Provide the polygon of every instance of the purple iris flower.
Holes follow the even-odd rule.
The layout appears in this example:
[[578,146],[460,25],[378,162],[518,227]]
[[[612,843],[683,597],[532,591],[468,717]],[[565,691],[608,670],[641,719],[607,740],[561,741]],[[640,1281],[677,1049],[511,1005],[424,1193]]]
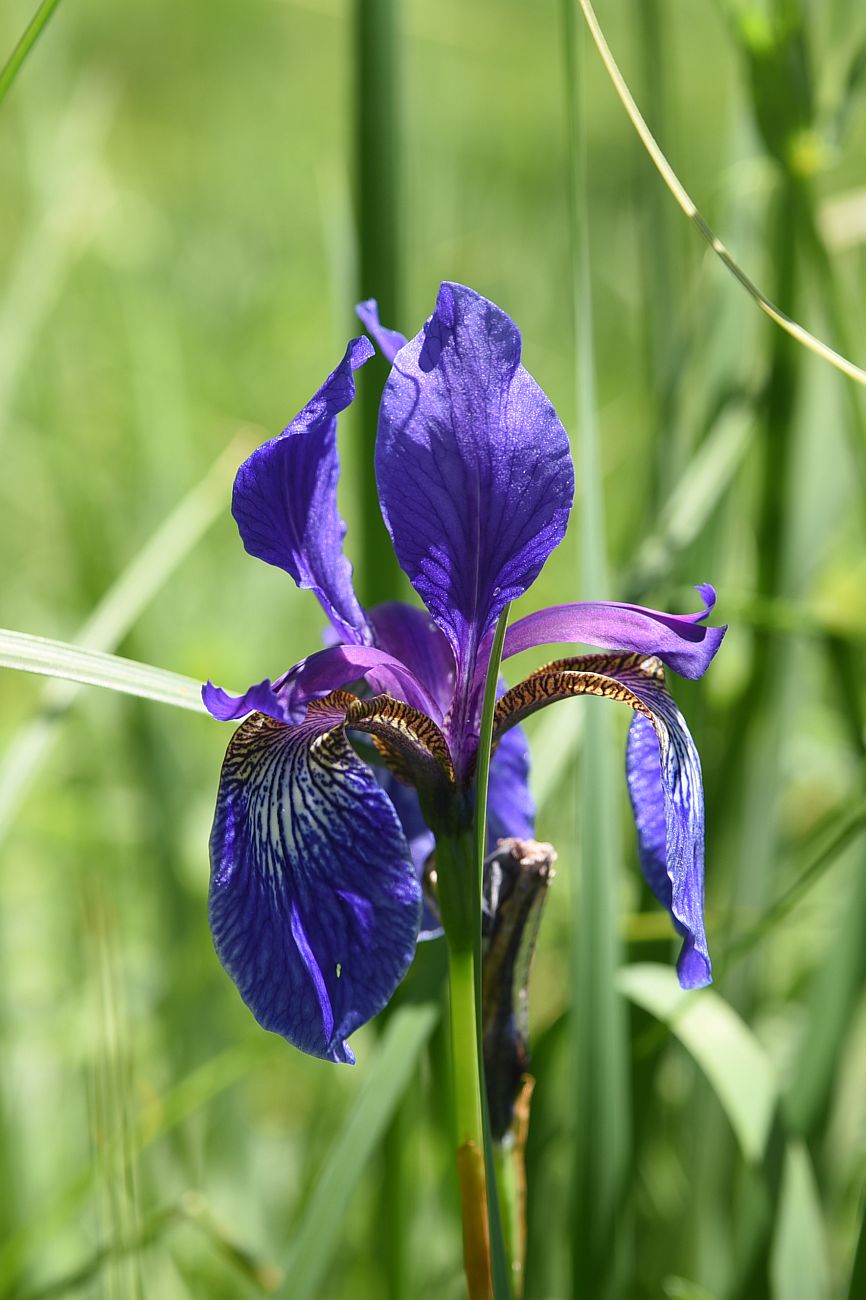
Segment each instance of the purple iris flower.
[[[438,835],[460,835],[470,824],[482,697],[494,627],[505,605],[525,593],[566,531],[575,483],[567,435],[551,403],[521,363],[520,331],[502,310],[463,285],[444,283],[433,314],[413,340],[380,326],[375,302],[361,304],[358,314],[391,365],[379,414],[376,472],[382,512],[399,561],[426,609],[391,602],[366,612],[355,597],[337,502],[336,420],[356,395],[353,374],[374,352],[368,338],[353,339],[339,365],[285,430],[253,453],[236,474],[232,510],[247,552],[287,571],[298,585],[316,593],[338,642],[312,654],[274,683],[266,679],[236,699],[208,682],[202,697],[216,719],[244,720],[229,744],[221,775],[211,842],[210,921],[217,954],[259,1022],[310,1054],[336,1061],[354,1060],[345,1039],[386,1005],[412,960],[424,913],[421,871]],[[619,700],[634,709],[626,758],[643,872],[683,938],[678,974],[685,988],[708,983],[710,968],[702,917],[704,816],[700,764],[691,736],[664,683],[664,665],[690,678],[704,673],[726,629],[703,625],[716,597],[703,585],[704,609],[684,617],[617,603],[567,603],[520,618],[507,629],[503,659],[542,644],[586,643],[607,652],[561,659],[500,694],[495,714],[488,825],[490,840],[533,835],[526,746],[518,723],[541,706],[575,695],[592,694]],[[364,744],[386,772],[363,761]]]

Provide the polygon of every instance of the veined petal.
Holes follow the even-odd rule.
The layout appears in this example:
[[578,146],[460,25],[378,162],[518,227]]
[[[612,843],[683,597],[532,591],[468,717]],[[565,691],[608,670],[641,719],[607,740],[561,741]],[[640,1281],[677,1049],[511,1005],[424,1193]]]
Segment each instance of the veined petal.
[[[424,820],[417,792],[405,784],[387,769],[378,769],[377,776],[396,810],[409,845],[417,879],[423,885],[426,870],[435,846],[435,838]],[[425,891],[418,941],[423,942],[441,937],[444,933],[437,908]]]
[[498,307],[462,285],[443,283],[434,313],[421,332],[397,354],[382,397],[376,453],[376,467],[382,511],[402,567],[454,649],[461,683],[471,675],[479,642],[507,602],[524,593],[564,534],[573,497],[574,476],[567,436],[548,398],[520,363],[521,339],[515,324]]
[[653,719],[637,715],[629,728],[626,763],[628,786],[637,830],[639,857],[644,876],[659,901],[670,911],[675,925],[684,940],[678,962],[678,977],[683,988],[699,988],[711,983],[712,973],[703,922],[705,814],[700,760],[690,732],[674,701],[659,684],[641,687],[641,698],[652,707]]
[[488,852],[493,852],[499,839],[508,838],[530,840],[534,837],[535,805],[529,787],[529,773],[530,763],[528,745],[522,727],[516,726],[502,735],[492,759],[489,771],[487,813]]
[[657,657],[682,676],[695,679],[703,675],[719,647],[727,628],[702,626],[702,620],[710,616],[716,600],[714,588],[707,583],[696,587],[705,602],[705,608],[695,614],[674,615],[634,605],[605,602],[581,602],[551,607],[529,615],[511,624],[506,633],[503,652],[503,660],[540,645],[572,642],[596,646],[602,649]]
[[497,704],[494,723],[494,738],[544,705],[576,695],[590,694],[618,700],[630,706],[639,715],[630,732],[627,766],[629,786],[638,832],[641,863],[650,887],[669,911],[684,941],[678,964],[680,983],[687,988],[701,987],[712,980],[703,919],[704,855],[704,805],[700,760],[683,717],[666,689],[660,660],[634,655],[589,655],[550,664],[507,692]]
[[[491,764],[489,775],[487,818],[488,851],[493,852],[501,839],[531,840],[534,826],[535,806],[529,788],[529,754],[523,728],[515,727],[502,736]],[[425,868],[435,848],[435,839],[424,819],[417,792],[402,782],[392,772],[380,773],[379,779],[395,807],[408,840],[419,880],[423,881]],[[419,940],[437,938],[443,933],[437,909],[425,893],[424,909]]]
[[239,720],[251,713],[258,712],[280,721],[298,721],[292,715],[291,707],[284,694],[280,695],[269,679],[265,680],[252,686],[240,696],[234,696],[209,681],[202,688],[202,698],[205,706],[214,718],[219,721]]
[[447,713],[454,693],[455,671],[454,654],[446,638],[426,611],[401,602],[387,602],[371,610],[368,617],[374,633],[377,646],[411,668],[414,674],[437,703],[440,722]]
[[453,788],[454,772],[447,741],[438,726],[425,714],[386,694],[367,699],[348,698],[345,723],[350,729],[371,735],[376,746],[393,772],[419,791],[440,792],[446,787]]
[[336,443],[336,416],[355,399],[353,372],[373,355],[372,346],[365,337],[351,341],[341,362],[288,427],[253,453],[237,471],[231,508],[247,552],[287,571],[301,588],[312,589],[342,638],[350,642],[370,641],[369,629],[353,589],[351,565],[341,551],[346,528],[337,508],[338,457]]
[[341,688],[353,682],[365,679],[378,691],[386,692],[403,701],[439,722],[442,718],[442,713],[435,699],[409,667],[395,656],[374,646],[336,645],[314,653],[290,670],[280,684],[292,689],[296,696],[306,699]]
[[312,1055],[339,1062],[355,1060],[345,1039],[386,1005],[412,960],[421,911],[421,893],[397,813],[370,771],[354,754],[343,731],[344,709],[338,701],[325,699],[311,705],[305,722],[291,727],[257,713],[240,727],[230,743],[222,771],[211,843],[210,922],[217,954],[260,1024]]
[[[671,782],[663,778],[659,740],[648,718],[636,714],[629,729],[626,758],[626,775],[637,833],[639,859],[644,876],[657,900],[670,911],[677,929],[686,939],[677,965],[680,982],[684,988],[702,987],[711,981],[711,967],[703,931],[703,840],[704,810],[699,758],[680,714],[674,732],[680,738],[680,755],[675,759],[688,775],[679,781],[674,810],[675,826],[674,844],[669,851],[668,802],[674,800],[674,794],[666,795],[666,786]],[[686,870],[675,871],[678,857],[685,862]],[[695,855],[691,873],[687,870],[691,853]],[[678,898],[674,893],[674,884],[679,879]]]
[[406,336],[399,332],[382,326],[379,319],[378,304],[374,298],[359,303],[356,307],[356,313],[365,329],[370,333],[388,363],[392,363],[397,353],[407,342]]
[[385,692],[431,718],[431,725],[442,716],[437,703],[410,669],[396,657],[373,646],[336,645],[308,656],[272,685],[270,678],[258,683],[239,696],[234,696],[209,682],[202,689],[202,698],[208,711],[219,721],[238,720],[254,712],[260,712],[279,721],[298,723],[304,719],[309,702],[353,683],[366,679],[376,690]]

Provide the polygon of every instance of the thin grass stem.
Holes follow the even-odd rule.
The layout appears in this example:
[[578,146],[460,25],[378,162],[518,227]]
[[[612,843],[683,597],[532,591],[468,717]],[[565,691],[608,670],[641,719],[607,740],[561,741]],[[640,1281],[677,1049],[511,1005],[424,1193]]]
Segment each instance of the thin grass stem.
[[59,4],[61,0],[43,0],[39,6],[0,73],[0,105],[10,89],[26,60]]
[[616,62],[599,24],[590,0],[578,0],[591,35],[613,86],[633,126],[657,170],[682,211],[694,224],[709,247],[760,308],[773,322],[804,347],[859,384],[866,386],[866,371],[836,351],[782,311],[751,279],[738,264],[702,215],[674,171],[655,139],[640,111]]

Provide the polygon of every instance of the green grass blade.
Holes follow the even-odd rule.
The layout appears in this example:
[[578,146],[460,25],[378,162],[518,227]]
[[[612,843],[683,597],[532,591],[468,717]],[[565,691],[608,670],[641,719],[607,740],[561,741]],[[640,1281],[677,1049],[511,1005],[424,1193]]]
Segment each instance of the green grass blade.
[[695,541],[706,523],[730,487],[750,448],[756,431],[753,410],[744,403],[738,402],[725,407],[665,501],[658,515],[663,525],[645,539],[638,548],[632,568],[624,583],[628,592],[642,592],[667,575],[676,557]]
[[[225,507],[231,477],[247,449],[247,440],[239,436],[232,441],[204,478],[182,500],[122,572],[73,638],[77,647],[112,652],[132,628],[142,612]],[[0,763],[0,838],[9,824],[26,791],[57,736],[59,724],[78,694],[79,687],[69,682],[51,682],[43,691],[37,716],[13,736]]]
[[697,1062],[713,1087],[731,1124],[745,1159],[758,1162],[764,1153],[778,1096],[778,1087],[772,1065],[764,1050],[745,1023],[719,995],[708,989],[692,993],[681,990],[673,969],[654,963],[628,965],[620,971],[617,984],[624,995],[668,1026]]
[[[224,1092],[251,1075],[274,1064],[274,1044],[268,1037],[257,1033],[249,1040],[226,1049],[196,1067],[159,1097],[152,1097],[135,1124],[130,1152],[137,1158],[150,1146],[208,1106]],[[0,1243],[0,1294],[11,1292],[25,1255],[44,1252],[63,1224],[80,1215],[82,1206],[92,1193],[98,1172],[96,1164],[91,1162],[61,1188],[55,1190],[50,1201],[40,1206],[34,1215]]]
[[[356,136],[354,161],[357,222],[357,283],[352,286],[359,299],[376,298],[384,324],[401,328],[401,212],[400,87],[401,49],[399,0],[356,0],[355,15]],[[368,606],[398,598],[405,585],[381,516],[374,466],[379,404],[389,365],[378,353],[357,375],[360,433],[356,464],[356,479],[359,502],[358,527],[360,551],[356,580],[361,601]],[[379,1217],[390,1226],[382,1232],[383,1259],[388,1300],[409,1300],[413,1290],[413,1264],[409,1250],[413,1180],[409,1164],[416,1128],[398,1106],[392,1126],[383,1137]],[[387,1027],[387,1012],[380,1025]]]
[[0,73],[0,104],[2,102],[15,80],[23,65],[59,4],[61,0],[42,0],[42,1]]
[[831,1294],[827,1250],[820,1197],[810,1156],[804,1142],[791,1142],[786,1150],[783,1169],[780,1201],[770,1260],[770,1275],[774,1295],[781,1300],[828,1300]]
[[295,1300],[310,1300],[318,1294],[337,1247],[345,1211],[370,1157],[391,1119],[439,1018],[440,1008],[436,1003],[423,1002],[400,1007],[391,1016],[377,1046],[376,1058],[363,1090],[345,1125],[333,1144],[294,1237],[286,1262],[285,1271],[288,1283],[281,1293]]
[[[588,701],[583,722],[583,753],[578,800],[580,812],[579,886],[574,892],[570,953],[572,1067],[575,1079],[576,1127],[570,1173],[571,1263],[573,1291],[601,1297],[614,1292],[619,1261],[625,1257],[628,1241],[621,1214],[629,1157],[630,1136],[625,1009],[614,982],[620,958],[616,911],[616,868],[619,858],[610,718],[602,702]],[[603,492],[596,407],[588,220],[586,205],[586,126],[579,42],[573,0],[562,0],[570,226],[578,443],[578,480],[582,487],[579,568],[583,600],[608,596]]]
[[166,670],[55,640],[30,635],[6,629],[0,629],[0,667],[58,678],[83,684],[99,686],[201,713],[207,713],[201,698],[201,683]]
[[866,1186],[861,1191],[858,1238],[847,1292],[847,1300],[860,1300],[866,1293]]
[[117,115],[117,98],[110,86],[85,74],[72,93],[57,131],[56,154],[50,161],[34,160],[41,189],[40,200],[17,244],[8,266],[0,304],[0,437],[8,437],[10,414],[52,311],[71,272],[79,266],[97,234],[103,231],[114,195],[104,162],[104,144]]
[[[402,320],[400,289],[400,37],[398,20],[401,10],[397,0],[358,0],[356,7],[357,126],[356,165],[358,227],[358,292],[361,299],[376,297],[384,324],[400,329]],[[374,470],[374,454],[380,396],[389,367],[378,354],[357,375],[362,426],[359,472],[360,495],[361,559],[356,576],[362,601],[369,605],[396,598],[402,587],[401,575],[381,516]]]
[[807,1137],[813,1134],[823,1115],[833,1087],[839,1061],[861,993],[866,969],[866,947],[862,941],[866,922],[866,874],[862,844],[853,858],[853,871],[847,888],[840,889],[839,912],[830,949],[815,978],[807,1019],[803,1029],[798,1059],[785,1100],[785,1113],[790,1126]]
[[578,0],[585,20],[609,77],[624,108],[643,145],[667,187],[685,215],[692,221],[711,250],[767,316],[797,342],[859,384],[866,386],[866,372],[850,360],[837,352],[787,315],[767,297],[738,264],[707,222],[682,184],[659,146],[640,112],[616,62],[599,24],[590,0]]
[[751,950],[771,933],[801,901],[809,891],[839,859],[843,852],[866,828],[866,802],[859,798],[853,804],[845,806],[835,818],[825,837],[821,836],[821,843],[812,849],[807,861],[791,884],[750,929],[730,943],[717,966],[717,976],[727,969],[728,963]]

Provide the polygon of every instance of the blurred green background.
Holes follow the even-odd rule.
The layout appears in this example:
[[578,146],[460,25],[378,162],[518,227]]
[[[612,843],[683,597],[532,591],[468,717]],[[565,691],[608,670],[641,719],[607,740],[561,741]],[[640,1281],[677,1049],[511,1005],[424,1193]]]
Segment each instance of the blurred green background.
[[[580,21],[601,477],[580,487],[606,509],[607,592],[581,591],[580,498],[571,532],[517,612],[597,594],[682,611],[695,607],[691,583],[712,579],[730,635],[704,683],[673,686],[703,755],[708,809],[707,924],[719,995],[740,1017],[726,1038],[717,1001],[658,1020],[646,1010],[657,973],[631,973],[627,1004],[605,972],[576,974],[571,946],[581,814],[581,727],[588,701],[559,706],[531,726],[540,833],[560,855],[533,976],[532,1025],[538,1079],[529,1148],[529,1297],[606,1296],[804,1300],[866,1295],[866,1256],[856,1256],[866,1175],[866,872],[863,839],[866,394],[777,331],[706,249],[666,192],[625,117]],[[232,472],[247,450],[283,427],[336,363],[351,332],[358,283],[356,10],[347,0],[123,4],[65,0],[0,109],[0,541],[3,625],[73,642],[120,575],[126,584],[95,639],[125,655],[235,688],[280,672],[320,643],[322,614],[282,573],[245,557],[228,510]],[[348,1210],[314,1200],[327,1154],[374,1072],[381,1041],[375,1026],[356,1034],[354,1071],[307,1059],[257,1028],[216,961],[206,924],[207,836],[227,729],[191,714],[87,689],[67,712],[38,679],[0,673],[0,1296],[239,1297],[271,1290],[339,1299],[463,1294],[447,1121],[447,1065],[442,1025],[410,1064],[408,1089],[384,1149],[344,1170]],[[624,73],[674,166],[737,258],[783,309],[865,365],[866,117],[862,87],[866,14],[855,0],[722,5],[711,0],[598,0],[598,12]],[[502,305],[522,327],[525,362],[577,434],[563,11],[553,0],[414,0],[397,8],[400,319],[388,322],[414,334],[432,308],[440,279],[461,279]],[[575,1245],[581,1202],[572,1166],[576,1064],[567,1017],[582,979],[600,1012],[583,1068],[617,1057],[626,1082],[598,1120],[594,1161],[620,1160],[613,1218],[586,1256]],[[611,887],[624,962],[671,964],[676,945],[639,877],[624,782],[616,779],[612,859],[590,864]],[[366,465],[360,407],[341,422],[342,504],[357,565]],[[32,0],[6,0],[0,9],[0,58],[11,49],[32,14]],[[300,1288],[297,1233],[328,1267],[310,1291]],[[614,718],[616,776],[628,717]]]

